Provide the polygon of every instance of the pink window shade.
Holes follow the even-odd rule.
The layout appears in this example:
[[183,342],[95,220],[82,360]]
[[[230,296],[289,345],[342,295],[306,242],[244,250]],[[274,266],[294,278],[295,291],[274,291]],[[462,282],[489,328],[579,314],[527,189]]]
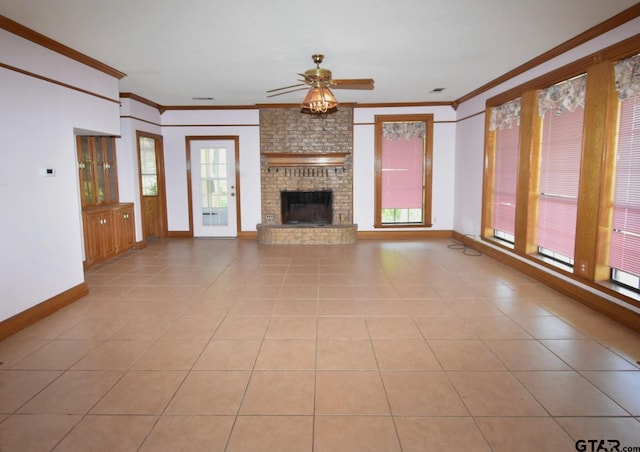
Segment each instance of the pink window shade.
[[424,150],[424,138],[403,139],[384,140],[382,148],[382,209],[414,208],[418,209],[423,207],[423,172]]
[[537,245],[570,258],[574,258],[576,220],[577,216],[577,201],[579,182],[584,115],[584,108],[578,105],[573,112],[565,110],[558,115],[553,110],[547,110],[543,118],[541,153],[541,164],[539,186],[539,202],[537,238]]
[[617,153],[613,220],[610,247],[610,266],[620,270],[640,277],[640,94],[636,94],[621,103],[620,112]]
[[492,227],[497,230],[511,234],[515,234],[515,217],[516,197],[517,175],[519,148],[519,126],[512,126],[511,128],[497,129],[495,137],[495,160],[493,194],[493,212]]

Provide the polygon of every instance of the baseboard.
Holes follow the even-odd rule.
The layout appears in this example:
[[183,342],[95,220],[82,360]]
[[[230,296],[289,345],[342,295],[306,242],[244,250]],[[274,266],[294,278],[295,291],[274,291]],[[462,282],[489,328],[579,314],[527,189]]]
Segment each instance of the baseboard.
[[[451,230],[406,230],[402,231],[392,230],[379,230],[374,231],[357,231],[357,238],[364,240],[409,240],[441,238],[451,238],[453,233]],[[257,240],[258,235],[257,231],[238,231],[237,239],[248,240]],[[170,231],[168,237],[173,238],[191,238],[194,236],[188,231]]]
[[193,238],[193,233],[190,231],[168,231],[168,233],[167,237],[172,238]]
[[453,233],[451,230],[405,230],[401,231],[395,230],[377,230],[375,231],[357,231],[357,238],[364,240],[413,240],[422,239],[445,238],[451,238]]
[[90,292],[87,284],[84,282],[36,305],[5,320],[0,323],[0,340],[4,339],[48,316],[85,296]]
[[552,270],[545,271],[509,253],[495,248],[481,241],[454,231],[452,237],[467,246],[476,250],[493,259],[514,269],[579,302],[631,329],[640,332],[640,314],[605,298],[605,292],[598,293],[598,288],[590,285],[588,289],[576,283],[574,284],[559,276],[554,275]]

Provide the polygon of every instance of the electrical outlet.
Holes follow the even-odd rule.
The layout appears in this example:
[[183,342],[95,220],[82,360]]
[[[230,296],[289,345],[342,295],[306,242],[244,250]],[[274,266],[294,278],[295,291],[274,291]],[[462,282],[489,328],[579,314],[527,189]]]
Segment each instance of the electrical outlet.
[[266,222],[274,222],[275,218],[275,216],[271,214],[266,214],[265,217]]
[[586,261],[582,261],[580,264],[580,272],[584,272],[583,273],[587,271],[587,263]]

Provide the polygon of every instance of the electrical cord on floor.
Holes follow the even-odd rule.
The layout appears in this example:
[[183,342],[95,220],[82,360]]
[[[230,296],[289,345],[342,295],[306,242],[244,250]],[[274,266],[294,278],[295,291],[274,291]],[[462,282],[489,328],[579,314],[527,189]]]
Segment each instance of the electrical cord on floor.
[[462,236],[461,241],[453,239],[452,240],[454,243],[448,246],[448,248],[453,249],[462,249],[464,254],[470,256],[480,256],[483,254],[464,243],[465,238],[469,237],[473,238],[474,236],[471,234],[466,234]]

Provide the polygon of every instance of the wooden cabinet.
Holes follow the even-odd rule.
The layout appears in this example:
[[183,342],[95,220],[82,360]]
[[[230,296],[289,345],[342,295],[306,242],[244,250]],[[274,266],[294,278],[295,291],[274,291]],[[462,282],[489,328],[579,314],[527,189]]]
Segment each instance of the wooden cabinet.
[[84,233],[85,251],[85,269],[100,263],[125,252],[135,247],[135,227],[133,207],[133,203],[119,203],[116,157],[115,137],[107,136],[77,136],[77,153]]
[[135,227],[133,207],[133,203],[120,203],[107,206],[83,209],[83,217],[85,248],[85,269],[112,258],[134,248],[135,244]]
[[115,251],[116,255],[129,250],[135,246],[135,226],[133,209],[133,205],[120,205],[120,207],[115,208],[113,211],[113,220]]
[[92,209],[83,211],[83,218],[85,245],[85,265],[87,268],[95,264],[103,261],[115,255],[115,249],[113,235],[112,214],[111,209]]
[[94,206],[118,203],[118,190],[115,137],[107,136],[77,136],[77,151],[80,187],[82,204],[82,208]]

